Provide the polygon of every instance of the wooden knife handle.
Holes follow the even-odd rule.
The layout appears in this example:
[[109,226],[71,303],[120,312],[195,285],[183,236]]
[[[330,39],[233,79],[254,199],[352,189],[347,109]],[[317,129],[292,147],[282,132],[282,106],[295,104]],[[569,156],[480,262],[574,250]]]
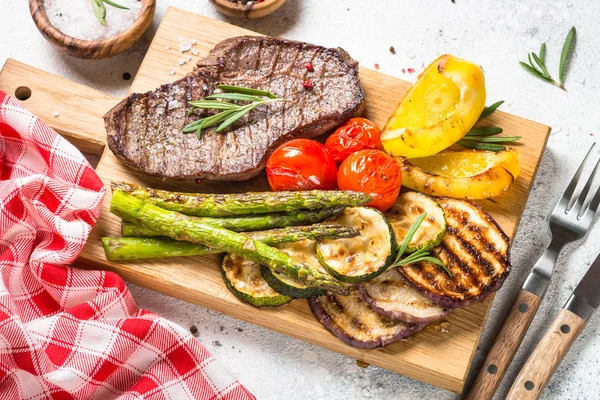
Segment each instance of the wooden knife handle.
[[523,339],[541,303],[541,298],[525,290],[521,289],[518,294],[491,349],[488,354],[482,367],[473,385],[466,398],[468,400],[487,400],[492,398]]
[[562,309],[548,330],[544,335],[526,362],[512,386],[507,398],[512,400],[537,399],[548,382],[554,372],[578,336],[585,326],[586,322],[581,318],[567,309]]

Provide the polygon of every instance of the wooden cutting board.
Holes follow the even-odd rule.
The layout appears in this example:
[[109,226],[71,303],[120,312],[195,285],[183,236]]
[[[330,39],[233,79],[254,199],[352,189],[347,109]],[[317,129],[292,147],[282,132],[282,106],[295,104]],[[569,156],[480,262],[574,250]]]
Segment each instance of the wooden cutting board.
[[[237,300],[225,287],[218,270],[219,255],[133,262],[119,264],[106,261],[100,241],[101,236],[119,236],[120,220],[109,213],[110,191],[108,189],[100,217],[76,265],[88,268],[100,268],[116,272],[128,281],[223,313],[434,385],[455,392],[461,392],[492,302],[492,297],[481,303],[457,310],[448,317],[448,333],[430,326],[409,340],[378,350],[361,350],[350,347],[335,338],[317,322],[304,300],[297,300],[281,308],[258,310]],[[157,188],[181,191],[234,192],[269,190],[264,176],[247,182],[218,184],[206,182],[200,184],[164,181],[132,172],[119,162],[106,146],[103,115],[120,100],[98,91],[39,70],[9,59],[0,73],[0,91],[23,98],[23,87],[31,89],[31,96],[22,102],[26,107],[71,141],[95,163],[97,172],[108,187],[111,180],[123,180]],[[181,77],[192,70],[194,63],[220,41],[233,36],[257,34],[248,30],[171,7],[165,15],[131,88],[131,92],[144,92]],[[518,147],[522,156],[522,174],[510,189],[500,197],[479,202],[496,219],[509,236],[513,237],[522,214],[550,129],[544,125],[497,111],[489,120],[490,124],[503,127],[507,135],[523,135]],[[360,77],[366,93],[367,104],[366,117],[382,126],[409,86],[408,82],[361,67]],[[181,39],[195,39],[199,54],[185,53],[193,58],[181,67],[177,61],[183,56],[178,50]]]

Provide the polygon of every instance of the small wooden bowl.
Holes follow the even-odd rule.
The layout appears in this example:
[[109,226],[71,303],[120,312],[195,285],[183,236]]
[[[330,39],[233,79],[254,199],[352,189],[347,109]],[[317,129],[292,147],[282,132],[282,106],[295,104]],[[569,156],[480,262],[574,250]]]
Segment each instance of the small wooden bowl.
[[209,0],[217,9],[219,11],[225,15],[233,18],[246,19],[255,19],[264,17],[280,8],[284,4],[286,0],[266,0],[260,3],[246,4],[246,5],[235,3],[229,0]]
[[[139,16],[135,22],[128,28],[116,36],[101,40],[85,40],[72,37],[65,34],[52,25],[48,19],[45,7],[44,0],[29,0],[30,10],[33,19],[38,29],[46,39],[61,51],[78,58],[91,59],[98,59],[112,57],[125,51],[138,41],[151,24],[155,10],[156,0],[141,0],[142,4]],[[92,11],[90,3],[90,13]]]

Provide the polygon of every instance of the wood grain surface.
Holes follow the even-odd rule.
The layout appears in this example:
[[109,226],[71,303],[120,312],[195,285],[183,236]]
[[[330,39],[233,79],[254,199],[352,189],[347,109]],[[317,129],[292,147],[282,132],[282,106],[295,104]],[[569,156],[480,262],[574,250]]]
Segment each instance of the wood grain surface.
[[528,400],[540,398],[539,397],[556,369],[572,345],[586,325],[585,321],[575,314],[566,309],[562,309],[548,330],[544,335],[522,368],[507,396],[507,400]]
[[[361,350],[350,347],[334,337],[316,321],[305,300],[297,300],[280,308],[258,310],[237,300],[225,287],[218,270],[219,255],[117,263],[110,263],[105,259],[100,240],[101,236],[119,236],[120,220],[109,213],[110,192],[104,200],[101,215],[77,263],[79,267],[100,268],[116,272],[128,281],[270,329],[437,386],[455,392],[461,392],[490,307],[493,295],[483,302],[453,312],[446,320],[451,324],[448,333],[430,326],[410,339],[378,350]],[[247,182],[215,183],[207,182],[199,184],[176,181],[165,181],[130,171],[105,147],[104,113],[119,101],[96,91],[9,60],[0,74],[0,89],[12,95],[19,86],[30,86],[33,95],[22,104],[67,136],[99,144],[100,148],[91,146],[101,158],[96,170],[108,187],[111,180],[123,180],[152,187],[179,191],[234,192],[269,190],[264,175]],[[205,55],[218,42],[229,37],[254,33],[239,27],[171,7],[165,15],[131,88],[131,92],[144,92],[181,77],[192,70],[193,62],[179,66],[179,38],[195,38],[199,55],[193,57],[192,62]],[[498,198],[478,202],[494,217],[509,236],[513,237],[523,211],[549,132],[550,127],[502,112],[495,112],[487,123],[503,127],[506,135],[523,135],[517,147],[522,155],[522,174],[507,192]],[[383,126],[409,86],[408,82],[365,68],[360,68],[360,77],[366,93],[367,106],[365,116]],[[55,109],[60,109],[60,117],[52,116]],[[87,99],[99,99],[93,104],[86,104]]]
[[493,345],[489,352],[477,377],[465,400],[488,400],[492,398],[502,380],[516,353],[541,303],[541,298],[527,291],[521,289],[512,305],[501,329],[497,336]]
[[142,4],[138,18],[129,28],[117,35],[103,40],[84,40],[70,36],[58,30],[55,26],[51,24],[48,18],[43,0],[29,0],[30,12],[35,23],[38,29],[48,41],[61,51],[78,58],[91,59],[100,59],[114,56],[125,51],[138,41],[151,24],[155,12],[156,0],[140,0]]

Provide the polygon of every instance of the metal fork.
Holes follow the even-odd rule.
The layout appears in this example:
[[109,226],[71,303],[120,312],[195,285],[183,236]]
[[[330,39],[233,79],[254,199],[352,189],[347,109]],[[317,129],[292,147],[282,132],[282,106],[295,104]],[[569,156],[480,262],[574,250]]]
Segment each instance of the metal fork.
[[566,244],[570,243],[583,238],[591,225],[600,203],[600,186],[589,201],[590,191],[596,176],[600,176],[600,158],[596,163],[591,174],[580,193],[576,196],[576,190],[586,164],[595,146],[595,142],[589,150],[550,216],[549,225],[552,239],[550,244],[531,270],[524,282],[471,389],[466,397],[467,400],[491,399],[496,391],[539,307],[550,282],[558,256]]

